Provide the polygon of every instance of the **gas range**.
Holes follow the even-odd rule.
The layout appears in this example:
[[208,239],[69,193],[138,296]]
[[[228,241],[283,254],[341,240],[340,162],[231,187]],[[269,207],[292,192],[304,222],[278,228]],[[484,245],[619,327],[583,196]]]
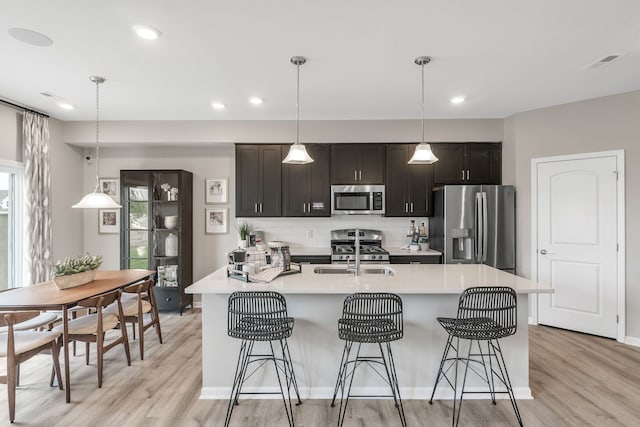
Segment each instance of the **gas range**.
[[[371,263],[389,263],[389,253],[381,247],[382,233],[378,230],[360,229],[360,261]],[[335,230],[331,231],[331,259],[332,263],[344,263],[350,261],[355,261],[355,229],[343,229],[341,230]]]

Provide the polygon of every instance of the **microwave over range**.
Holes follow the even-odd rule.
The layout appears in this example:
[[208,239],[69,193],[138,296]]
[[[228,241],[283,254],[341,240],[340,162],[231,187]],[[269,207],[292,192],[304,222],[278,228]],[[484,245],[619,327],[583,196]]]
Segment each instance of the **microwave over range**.
[[331,214],[385,214],[385,185],[331,185]]

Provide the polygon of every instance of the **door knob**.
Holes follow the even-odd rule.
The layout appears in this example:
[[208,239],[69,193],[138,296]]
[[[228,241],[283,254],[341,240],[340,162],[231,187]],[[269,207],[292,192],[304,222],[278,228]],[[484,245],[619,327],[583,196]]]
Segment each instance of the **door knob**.
[[548,251],[545,249],[540,249],[539,253],[542,255],[551,254],[555,253],[554,252],[550,251]]

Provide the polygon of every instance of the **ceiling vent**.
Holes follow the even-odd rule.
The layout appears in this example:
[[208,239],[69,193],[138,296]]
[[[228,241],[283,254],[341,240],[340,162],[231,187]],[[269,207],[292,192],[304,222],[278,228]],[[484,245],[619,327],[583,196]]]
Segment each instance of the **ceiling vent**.
[[588,65],[583,68],[585,69],[590,69],[597,68],[601,66],[609,64],[624,55],[625,54],[619,53],[621,54],[613,54],[607,55],[599,59],[593,63]]

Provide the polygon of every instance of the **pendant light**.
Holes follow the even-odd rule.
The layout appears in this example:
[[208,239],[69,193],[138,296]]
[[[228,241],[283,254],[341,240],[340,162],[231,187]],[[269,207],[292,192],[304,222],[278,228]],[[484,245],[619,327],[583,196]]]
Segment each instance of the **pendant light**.
[[105,82],[105,78],[98,76],[90,76],[89,79],[96,84],[96,182],[94,191],[86,195],[76,204],[71,207],[85,209],[98,208],[102,209],[111,208],[121,208],[121,205],[116,202],[108,195],[102,192],[99,183],[100,170],[99,133],[99,85]]
[[425,125],[424,110],[425,101],[424,100],[424,66],[430,62],[431,58],[427,56],[421,56],[415,59],[415,63],[421,66],[422,76],[422,91],[421,95],[422,103],[422,136],[421,143],[417,146],[413,155],[407,164],[431,164],[439,160],[438,159],[431,150],[431,148],[429,144],[425,142],[424,129]]
[[297,108],[296,125],[296,142],[291,146],[289,151],[282,163],[289,164],[307,164],[315,161],[308,154],[304,145],[299,142],[299,98],[300,90],[299,86],[300,66],[306,62],[306,58],[302,56],[294,56],[289,60],[293,64],[297,66],[297,100],[296,104]]

